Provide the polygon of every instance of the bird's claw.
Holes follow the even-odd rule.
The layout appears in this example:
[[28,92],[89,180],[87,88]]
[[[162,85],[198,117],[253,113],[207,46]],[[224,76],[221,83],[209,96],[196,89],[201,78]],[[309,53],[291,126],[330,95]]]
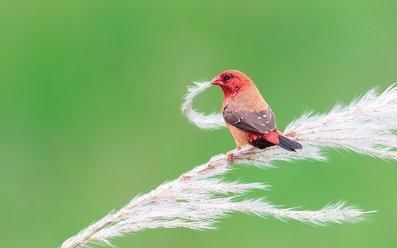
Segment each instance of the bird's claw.
[[234,154],[232,153],[227,153],[226,156],[227,154],[227,159],[229,164],[233,164],[234,162]]

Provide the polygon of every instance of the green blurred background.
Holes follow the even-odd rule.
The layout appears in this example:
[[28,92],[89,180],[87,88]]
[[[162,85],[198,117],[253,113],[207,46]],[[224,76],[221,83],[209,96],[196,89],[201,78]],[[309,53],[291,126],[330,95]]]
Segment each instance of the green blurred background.
[[[227,151],[235,145],[227,130],[203,132],[187,122],[179,110],[186,88],[193,80],[210,79],[224,69],[235,68],[249,73],[277,113],[279,128],[283,127],[306,110],[326,111],[338,100],[345,102],[377,85],[382,89],[397,80],[397,1],[143,1],[13,1],[1,0],[0,5],[0,217],[0,247],[56,247],[65,239],[113,209],[120,207],[135,195],[145,192],[207,160],[211,155]],[[251,216],[235,214],[220,223],[216,231],[200,232],[180,229],[148,231],[114,240],[119,247],[253,247],[397,247],[397,196],[397,165],[347,152],[329,151],[330,162],[278,163],[279,169],[238,168],[228,178],[246,181],[256,180],[274,185],[268,196],[273,203],[316,209],[330,202],[342,199],[366,209],[380,210],[366,221],[358,224],[332,225],[322,229],[297,222],[284,223],[271,218],[266,220]],[[220,109],[221,92],[214,88],[204,93],[196,104],[205,111]]]

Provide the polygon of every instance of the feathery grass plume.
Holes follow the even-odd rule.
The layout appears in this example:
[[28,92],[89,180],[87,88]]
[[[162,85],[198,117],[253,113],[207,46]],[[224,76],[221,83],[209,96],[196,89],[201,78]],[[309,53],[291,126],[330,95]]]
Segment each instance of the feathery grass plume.
[[192,105],[193,99],[199,94],[207,89],[211,86],[211,82],[193,82],[193,86],[189,87],[183,103],[181,107],[182,113],[184,113],[190,122],[203,129],[215,129],[225,127],[225,123],[221,114],[217,114],[213,113],[206,115],[196,111]]
[[[87,246],[94,243],[101,243],[105,245],[111,245],[109,239],[148,229],[165,228],[187,228],[197,230],[214,228],[214,223],[228,214],[234,212],[240,212],[264,217],[271,216],[283,220],[291,219],[316,225],[324,225],[328,223],[337,223],[354,222],[363,220],[365,215],[374,211],[365,211],[342,202],[330,204],[319,210],[310,211],[291,208],[282,208],[263,199],[249,199],[245,197],[247,192],[266,189],[266,185],[256,182],[247,183],[227,181],[221,177],[224,173],[233,168],[225,154],[213,156],[207,163],[196,167],[185,173],[175,180],[164,183],[149,193],[135,197],[126,205],[119,210],[111,212],[101,219],[67,240],[62,244],[61,248],[71,248]],[[290,161],[310,159],[321,161],[326,160],[326,156],[321,152],[321,148],[326,147],[347,149],[362,154],[389,160],[397,160],[397,137],[395,133],[397,126],[397,87],[393,84],[381,94],[377,94],[375,90],[371,90],[362,97],[355,100],[348,106],[337,105],[327,114],[318,115],[310,113],[304,115],[291,123],[286,129],[285,134],[303,144],[303,149],[294,153],[286,151],[277,147],[272,147],[262,150],[251,147],[229,151],[234,157],[234,164],[250,164],[262,167],[269,167],[273,161]],[[182,111],[192,123],[203,129],[212,129],[226,126],[220,114],[214,114],[206,115],[196,111],[192,106],[193,99],[210,86],[210,82],[201,82],[190,88],[182,106]]]

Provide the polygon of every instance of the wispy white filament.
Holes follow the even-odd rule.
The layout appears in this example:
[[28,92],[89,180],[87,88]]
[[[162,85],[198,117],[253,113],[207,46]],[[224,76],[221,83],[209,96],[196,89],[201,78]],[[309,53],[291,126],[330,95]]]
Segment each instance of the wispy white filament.
[[[66,248],[81,247],[97,242],[110,245],[108,239],[148,229],[170,228],[211,229],[217,220],[232,212],[240,212],[257,215],[262,217],[271,216],[283,220],[291,219],[318,225],[331,223],[355,222],[363,219],[370,211],[365,211],[341,202],[328,205],[319,210],[312,211],[300,210],[289,208],[281,208],[268,202],[264,199],[247,199],[246,193],[253,190],[266,190],[266,185],[257,182],[251,183],[225,181],[221,176],[235,164],[250,164],[263,167],[270,166],[272,162],[281,160],[290,161],[308,159],[323,161],[327,159],[320,150],[325,147],[348,149],[362,154],[389,160],[397,160],[397,138],[396,134],[397,122],[397,87],[393,85],[379,95],[373,90],[346,106],[337,105],[328,114],[316,115],[311,113],[305,114],[290,124],[285,131],[286,135],[302,143],[304,148],[295,153],[290,152],[274,147],[262,150],[251,147],[229,151],[234,156],[234,164],[230,163],[227,155],[222,154],[214,156],[206,163],[195,168],[172,181],[164,183],[149,193],[133,198],[130,202],[118,211],[112,212],[64,242],[61,247]],[[191,122],[204,129],[212,129],[226,126],[220,114],[205,115],[196,111],[192,106],[192,102],[195,97],[210,86],[210,82],[202,82],[190,88],[181,109]]]
[[188,88],[188,91],[184,99],[181,109],[188,119],[191,122],[200,128],[205,129],[216,129],[221,127],[225,127],[225,123],[221,114],[217,114],[213,113],[206,115],[202,113],[196,111],[192,105],[193,100],[196,96],[210,87],[212,83],[204,81],[206,82],[194,82],[194,85]]

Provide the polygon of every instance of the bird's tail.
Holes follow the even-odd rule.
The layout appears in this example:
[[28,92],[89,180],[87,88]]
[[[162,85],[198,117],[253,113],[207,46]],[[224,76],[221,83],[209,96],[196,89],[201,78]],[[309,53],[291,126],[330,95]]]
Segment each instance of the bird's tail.
[[289,151],[295,151],[297,149],[302,149],[302,145],[301,144],[286,137],[280,134],[278,136],[279,140],[279,144],[278,145],[283,148]]

